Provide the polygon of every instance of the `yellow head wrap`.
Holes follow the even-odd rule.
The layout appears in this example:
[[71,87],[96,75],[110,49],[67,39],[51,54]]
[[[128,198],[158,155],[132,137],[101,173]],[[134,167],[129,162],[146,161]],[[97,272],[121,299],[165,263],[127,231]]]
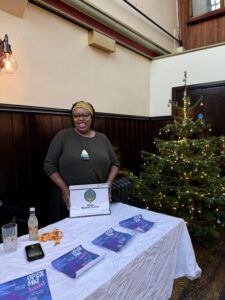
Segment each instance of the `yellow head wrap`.
[[88,102],[80,101],[78,102],[73,106],[72,111],[73,111],[77,108],[81,108],[87,110],[91,115],[92,117],[94,113],[92,107]]

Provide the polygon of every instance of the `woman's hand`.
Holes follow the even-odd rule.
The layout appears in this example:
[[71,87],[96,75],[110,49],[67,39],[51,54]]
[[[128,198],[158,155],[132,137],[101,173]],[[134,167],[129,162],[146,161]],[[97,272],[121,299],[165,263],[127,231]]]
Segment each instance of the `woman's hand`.
[[69,189],[67,186],[63,188],[62,191],[62,197],[65,204],[68,210],[70,209],[70,194]]
[[56,184],[61,191],[63,200],[65,204],[68,209],[70,208],[70,194],[69,189],[68,187],[59,173],[60,172],[56,172],[50,175],[50,179]]
[[113,165],[110,170],[107,182],[109,185],[109,201],[112,202],[111,191],[112,183],[115,178],[116,178],[119,168],[117,166]]
[[108,190],[109,188],[109,201],[112,202],[111,189],[112,185],[112,181],[108,180],[107,182],[109,186]]

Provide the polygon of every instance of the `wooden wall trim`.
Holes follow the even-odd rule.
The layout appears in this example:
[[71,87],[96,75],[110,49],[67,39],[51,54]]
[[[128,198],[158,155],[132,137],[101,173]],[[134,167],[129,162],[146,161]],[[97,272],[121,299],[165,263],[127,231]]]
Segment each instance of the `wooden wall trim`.
[[158,116],[154,117],[150,117],[150,121],[162,121],[171,120],[171,116]]
[[[31,113],[47,114],[54,115],[70,115],[70,110],[68,109],[51,108],[45,107],[30,106],[22,105],[8,104],[4,104],[0,103],[0,111],[18,112]],[[129,119],[144,120],[148,121],[151,119],[150,117],[133,115],[117,114],[100,112],[96,112],[96,117],[112,118],[123,119]]]
[[[221,81],[219,81],[203,83],[191,85],[188,85],[187,88],[189,90],[196,90],[200,88],[206,88],[215,87],[224,86],[225,84],[225,80]],[[176,87],[173,87],[172,90],[172,98],[176,97],[176,92],[178,91],[182,91],[184,90],[184,86],[180,86]]]
[[16,112],[27,113],[31,113],[48,114],[65,115],[69,115],[69,110],[65,109],[49,108],[32,106],[20,105],[8,104],[4,104],[0,103],[0,111]]

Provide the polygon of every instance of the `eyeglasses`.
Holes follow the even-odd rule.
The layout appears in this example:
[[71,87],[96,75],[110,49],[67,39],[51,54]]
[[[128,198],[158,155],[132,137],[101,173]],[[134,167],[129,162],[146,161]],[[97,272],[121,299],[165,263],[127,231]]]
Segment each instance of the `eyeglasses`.
[[89,118],[90,114],[88,113],[84,113],[82,114],[72,114],[73,118],[76,119],[82,118],[87,119]]

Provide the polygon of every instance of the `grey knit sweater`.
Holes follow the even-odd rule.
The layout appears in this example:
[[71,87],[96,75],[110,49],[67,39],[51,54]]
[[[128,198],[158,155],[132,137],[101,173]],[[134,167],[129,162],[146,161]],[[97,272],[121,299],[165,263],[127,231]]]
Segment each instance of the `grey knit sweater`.
[[[59,172],[67,185],[87,184],[96,183],[103,183],[107,181],[108,176],[111,166],[114,165],[119,167],[119,163],[117,159],[111,144],[104,134],[96,132],[95,136],[90,138],[81,136],[72,128],[68,128],[57,133],[50,144],[46,158],[44,162],[44,169],[47,175],[49,176],[55,172]],[[83,149],[87,151],[91,159],[85,161],[80,159],[80,156]]]

